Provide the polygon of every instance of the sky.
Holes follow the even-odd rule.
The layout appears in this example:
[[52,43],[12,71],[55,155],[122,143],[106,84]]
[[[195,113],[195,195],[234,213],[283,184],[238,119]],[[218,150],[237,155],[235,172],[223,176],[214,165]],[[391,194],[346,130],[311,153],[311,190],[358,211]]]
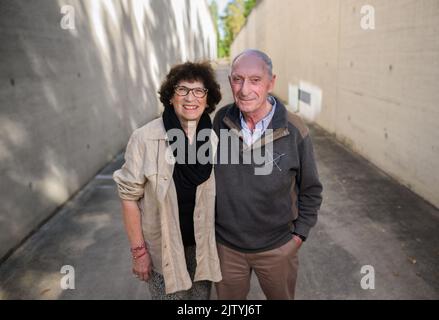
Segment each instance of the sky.
[[[218,7],[218,15],[221,16],[225,9],[227,5],[230,0],[216,0]],[[224,37],[224,31],[220,24],[219,29],[220,37]],[[213,0],[208,0],[209,5],[212,1]]]
[[[216,0],[216,1],[218,5],[218,9],[219,15],[221,15],[225,9],[229,1],[230,0]],[[212,0],[208,0],[209,4],[213,1]]]

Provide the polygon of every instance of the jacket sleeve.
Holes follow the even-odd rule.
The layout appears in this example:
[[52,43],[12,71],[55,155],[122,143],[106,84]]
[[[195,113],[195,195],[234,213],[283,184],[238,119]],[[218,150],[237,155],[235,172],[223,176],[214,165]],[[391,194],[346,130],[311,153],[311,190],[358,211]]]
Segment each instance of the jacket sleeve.
[[315,160],[312,142],[309,134],[307,134],[298,146],[300,162],[300,170],[297,183],[298,217],[294,223],[295,225],[295,232],[303,236],[307,237],[311,228],[316,224],[317,220],[318,211],[322,202],[322,185],[319,179],[317,168]]
[[137,129],[130,138],[125,153],[125,162],[121,169],[114,171],[113,178],[117,185],[118,189],[119,197],[124,200],[129,200],[136,201],[143,197],[146,178],[143,172],[143,163],[145,151],[145,145],[140,138],[139,132]]

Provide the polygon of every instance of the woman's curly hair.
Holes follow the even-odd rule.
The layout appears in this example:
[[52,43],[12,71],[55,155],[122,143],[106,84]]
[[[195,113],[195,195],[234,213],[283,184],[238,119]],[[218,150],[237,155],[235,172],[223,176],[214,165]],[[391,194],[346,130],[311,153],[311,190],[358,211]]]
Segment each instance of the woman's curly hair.
[[219,85],[216,80],[214,71],[210,63],[206,61],[207,62],[188,62],[174,66],[167,75],[161,86],[159,91],[160,99],[165,108],[173,107],[170,102],[174,94],[175,86],[181,81],[199,81],[203,83],[205,88],[208,89],[207,98],[207,104],[205,112],[209,113],[213,112],[222,98]]

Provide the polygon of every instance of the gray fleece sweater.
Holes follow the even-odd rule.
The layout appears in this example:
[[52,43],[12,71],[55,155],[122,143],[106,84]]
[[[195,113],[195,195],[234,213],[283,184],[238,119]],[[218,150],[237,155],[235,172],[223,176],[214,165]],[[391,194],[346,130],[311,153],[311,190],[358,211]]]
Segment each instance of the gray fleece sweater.
[[[316,224],[318,211],[322,201],[322,186],[319,180],[309,130],[298,116],[287,111],[283,104],[278,99],[276,110],[268,129],[272,129],[272,144],[266,143],[268,132],[263,136],[259,150],[253,150],[259,154],[270,153],[268,162],[272,168],[269,174],[255,174],[255,168],[261,168],[261,162],[248,155],[251,149],[243,143],[239,133],[241,129],[239,111],[235,104],[228,105],[217,112],[213,123],[214,129],[220,140],[215,168],[216,188],[216,236],[218,242],[241,252],[259,252],[277,248],[290,240],[294,232],[307,238],[311,228]],[[220,153],[225,153],[224,145],[228,147],[228,159],[234,156],[239,159],[238,164],[226,163]],[[225,143],[227,139],[237,141],[239,149],[234,148],[234,143]],[[229,134],[228,139],[224,135],[225,131]]]

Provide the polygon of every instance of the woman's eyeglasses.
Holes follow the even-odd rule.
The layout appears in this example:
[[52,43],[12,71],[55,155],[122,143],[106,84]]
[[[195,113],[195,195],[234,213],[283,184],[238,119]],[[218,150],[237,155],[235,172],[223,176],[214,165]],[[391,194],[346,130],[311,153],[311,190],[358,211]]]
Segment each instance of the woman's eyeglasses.
[[204,98],[206,95],[208,91],[208,89],[204,88],[193,88],[191,89],[184,86],[175,86],[175,93],[180,96],[187,96],[192,90],[192,93],[195,97],[200,98]]

